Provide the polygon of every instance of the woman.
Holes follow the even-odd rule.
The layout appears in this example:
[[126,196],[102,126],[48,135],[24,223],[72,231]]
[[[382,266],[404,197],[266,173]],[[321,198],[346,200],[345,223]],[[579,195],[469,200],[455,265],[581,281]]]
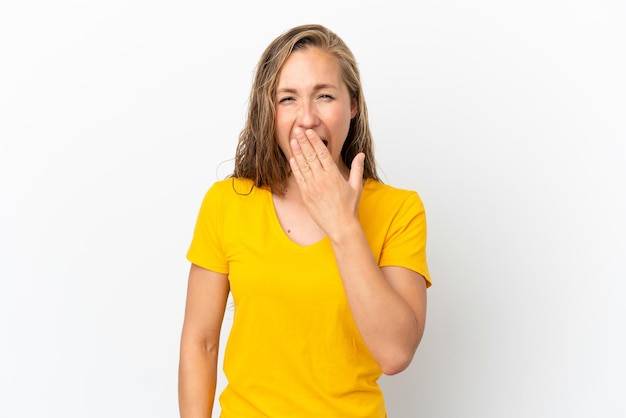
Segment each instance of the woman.
[[250,97],[248,119],[240,136],[233,175],[212,185],[204,198],[187,256],[191,263],[180,354],[179,397],[181,417],[210,417],[216,388],[219,335],[228,295],[232,291],[235,308],[233,322],[225,352],[224,370],[229,383],[219,398],[223,417],[386,417],[384,401],[376,380],[383,374],[395,374],[408,367],[423,335],[426,309],[426,289],[430,284],[425,252],[426,232],[424,209],[417,193],[381,184],[377,176],[366,107],[355,58],[341,39],[322,25],[301,25],[282,34],[269,45],[258,63]]

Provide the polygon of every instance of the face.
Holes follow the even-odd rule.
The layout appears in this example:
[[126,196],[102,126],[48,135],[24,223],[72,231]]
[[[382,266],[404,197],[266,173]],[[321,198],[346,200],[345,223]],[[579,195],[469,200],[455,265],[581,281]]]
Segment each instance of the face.
[[288,159],[292,156],[289,140],[303,136],[306,129],[313,129],[324,142],[333,158],[340,168],[346,168],[341,159],[341,151],[349,130],[351,120],[357,113],[357,100],[350,97],[348,90],[340,74],[339,63],[333,55],[319,49],[311,47],[293,52],[284,63],[278,81],[276,103],[276,138],[281,149]]

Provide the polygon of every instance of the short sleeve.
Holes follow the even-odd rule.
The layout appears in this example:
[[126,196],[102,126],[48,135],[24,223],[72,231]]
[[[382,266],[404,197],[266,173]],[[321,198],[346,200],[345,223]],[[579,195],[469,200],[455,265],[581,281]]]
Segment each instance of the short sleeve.
[[223,249],[222,242],[224,221],[223,217],[224,211],[224,201],[223,188],[219,187],[220,183],[216,183],[207,191],[202,202],[196,222],[192,240],[187,253],[187,259],[192,263],[209,270],[224,274],[228,274],[228,264]]
[[420,197],[416,192],[409,192],[397,211],[389,228],[381,254],[380,266],[398,266],[410,269],[420,274],[426,279],[428,288],[432,285],[428,267],[426,253],[426,244],[427,236],[426,217],[424,207]]

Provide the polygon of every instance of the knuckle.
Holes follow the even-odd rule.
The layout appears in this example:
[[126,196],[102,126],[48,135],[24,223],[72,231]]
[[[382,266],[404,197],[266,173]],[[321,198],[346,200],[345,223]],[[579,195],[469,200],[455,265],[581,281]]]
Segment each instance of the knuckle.
[[318,155],[320,160],[328,158],[330,154],[329,153],[327,149],[323,149],[325,150],[321,150]]

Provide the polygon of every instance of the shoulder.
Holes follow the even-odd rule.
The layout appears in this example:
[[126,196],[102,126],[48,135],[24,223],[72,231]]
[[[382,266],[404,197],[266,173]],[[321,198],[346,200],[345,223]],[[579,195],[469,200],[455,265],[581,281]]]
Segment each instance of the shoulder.
[[237,220],[248,217],[259,212],[259,210],[267,205],[268,198],[263,198],[262,189],[256,188],[251,180],[235,178],[229,178],[221,180],[215,181],[208,189],[204,195],[199,211],[198,218],[203,224],[211,224],[215,230],[223,230],[225,224],[231,222],[237,223]]
[[253,192],[255,188],[252,180],[245,178],[229,177],[222,180],[218,180],[211,185],[208,192],[213,192],[223,194],[245,195],[249,195]]
[[267,197],[268,190],[256,187],[251,179],[231,177],[225,179],[216,181],[212,184],[206,192],[202,202],[202,209],[219,212],[224,216],[228,216],[228,214],[238,214],[242,211],[246,212],[253,211],[266,205],[269,200]]
[[404,206],[410,206],[419,211],[423,211],[423,204],[419,195],[416,191],[407,189],[400,188],[385,184],[373,179],[367,179],[364,185],[362,196],[362,202],[367,205],[375,205],[378,209],[382,208],[397,209]]
[[244,178],[229,177],[225,179],[216,181],[210,186],[205,195],[205,200],[217,200],[222,201],[237,200],[240,198],[256,195],[259,190],[250,179]]

